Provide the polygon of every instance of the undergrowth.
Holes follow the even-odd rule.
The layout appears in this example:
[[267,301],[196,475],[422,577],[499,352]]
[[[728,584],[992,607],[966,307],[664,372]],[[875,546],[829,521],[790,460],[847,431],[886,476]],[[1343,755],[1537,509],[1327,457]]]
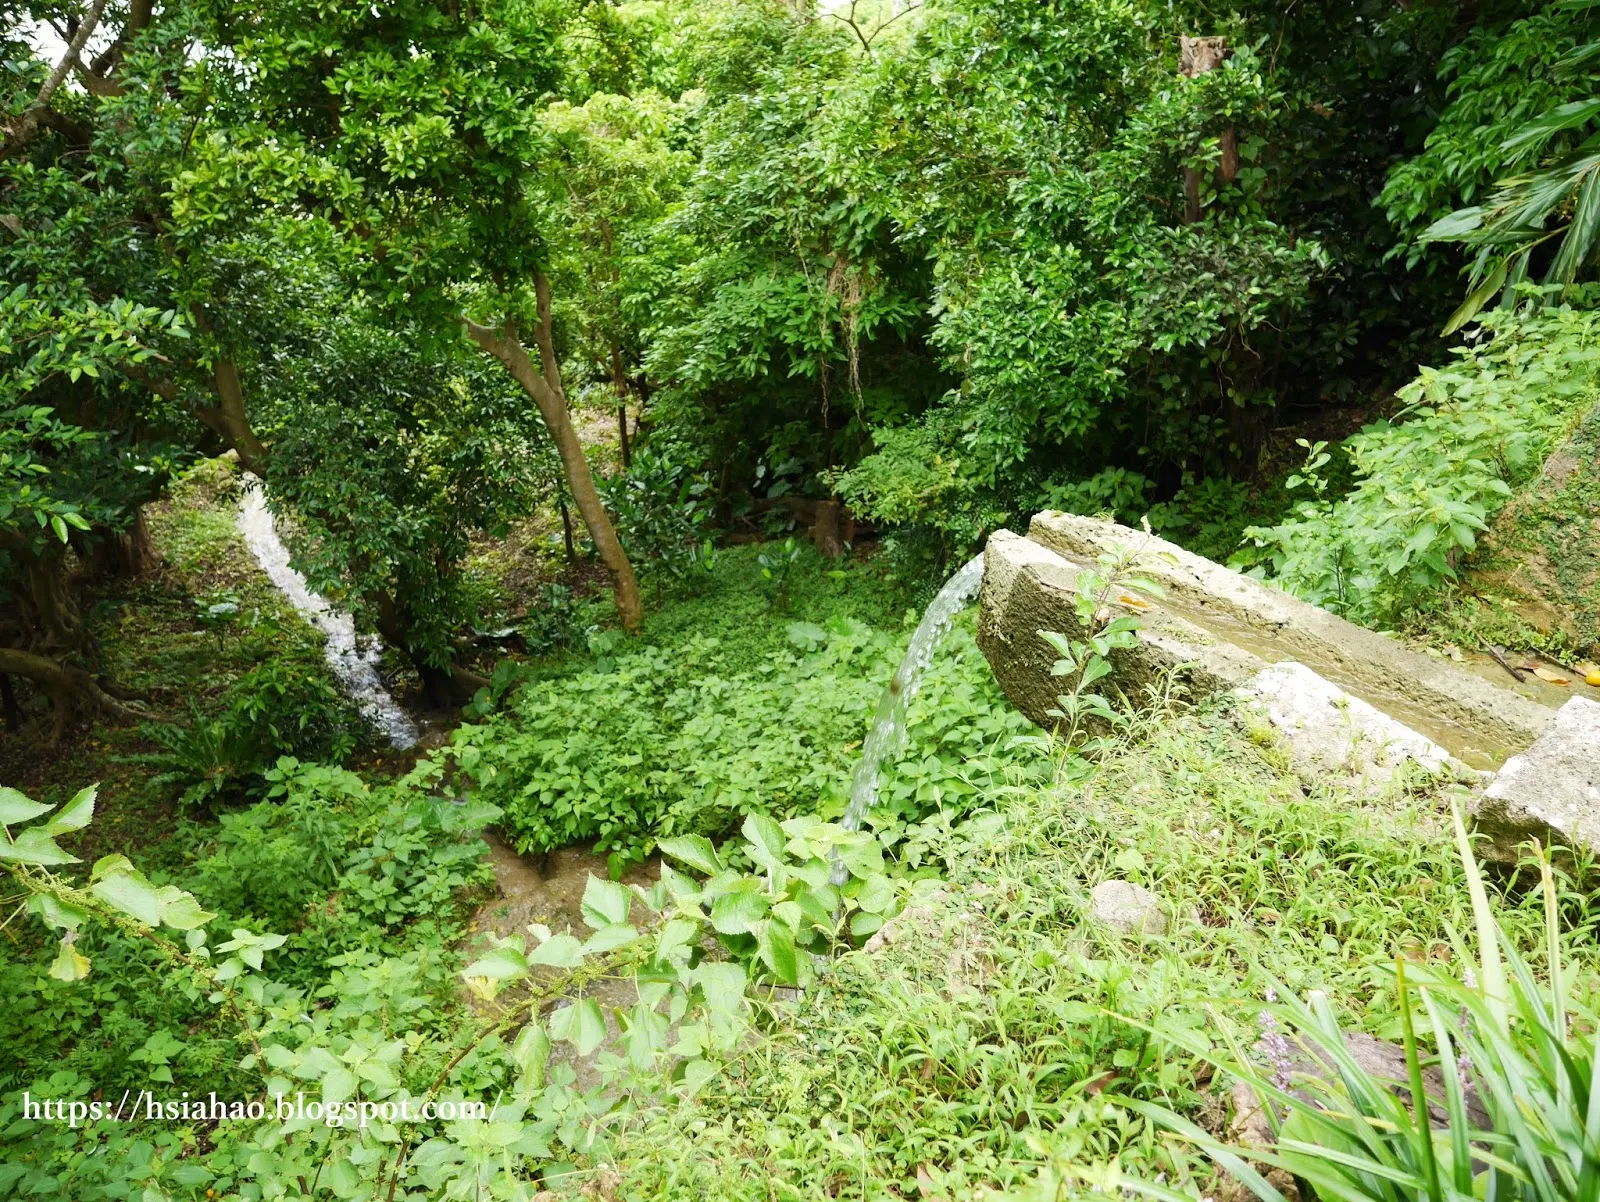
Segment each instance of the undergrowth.
[[[1033,1179],[1041,1164],[1074,1165],[1074,1189],[1130,1171],[1152,1178],[1177,1170],[1176,1152],[1118,1098],[1164,1098],[1214,1131],[1227,1128],[1227,1107],[1204,1062],[1180,1049],[1198,1036],[1215,1040],[1214,1013],[1254,1041],[1253,1023],[1269,980],[1325,991],[1350,1022],[1383,1037],[1400,1034],[1380,968],[1395,957],[1442,962],[1453,954],[1452,934],[1471,924],[1470,899],[1438,795],[1425,789],[1366,805],[1331,789],[1306,792],[1273,747],[1261,747],[1221,713],[1144,724],[1096,773],[1078,765],[1060,785],[995,796],[1002,820],[978,828],[952,854],[949,892],[897,919],[898,937],[878,954],[852,954],[698,1101],[657,1112],[618,1138],[628,1199],[1000,1198],[1043,1199],[1061,1196]],[[1091,918],[1090,891],[1108,879],[1126,879],[1154,891],[1171,925],[1166,936],[1123,939]],[[1583,863],[1561,880],[1565,939],[1587,990],[1594,986],[1592,871]],[[1537,963],[1541,918],[1538,900],[1505,888],[1495,896],[1500,921]]]

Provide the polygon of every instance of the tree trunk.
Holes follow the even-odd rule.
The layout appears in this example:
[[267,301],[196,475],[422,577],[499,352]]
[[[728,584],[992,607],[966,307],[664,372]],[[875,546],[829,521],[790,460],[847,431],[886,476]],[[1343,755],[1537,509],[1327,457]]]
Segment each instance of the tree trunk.
[[[1180,74],[1187,78],[1195,78],[1220,66],[1228,54],[1226,39],[1222,37],[1186,37],[1180,37]],[[1199,222],[1201,214],[1201,174],[1193,168],[1184,168],[1185,223],[1191,224]],[[1235,132],[1230,128],[1219,136],[1221,155],[1218,174],[1223,182],[1231,182],[1237,174],[1239,162]]]
[[97,27],[108,0],[93,0],[87,12],[79,23],[60,60],[47,76],[36,96],[14,124],[4,130],[4,137],[0,141],[0,161],[19,155],[24,151],[43,123],[44,112],[48,109],[53,96],[69,72],[79,61],[79,56]]
[[591,470],[571,420],[551,339],[548,283],[541,272],[536,277],[539,318],[536,336],[542,367],[535,367],[510,319],[500,331],[466,320],[469,334],[480,347],[500,360],[537,406],[560,454],[568,488],[588,529],[593,542],[612,579],[615,601],[624,630],[636,633],[642,620],[642,606],[636,575],[600,499]]
[[241,466],[262,479],[266,479],[268,451],[251,426],[246,407],[241,378],[235,362],[229,357],[220,356],[213,363],[213,379],[219,403],[216,407],[199,411],[200,420],[219,435],[225,443],[237,452]]
[[39,635],[45,647],[56,650],[68,650],[79,646],[82,633],[81,616],[69,586],[64,557],[59,552],[42,556],[28,555],[24,561],[28,598],[32,605]]
[[429,705],[437,709],[449,709],[469,702],[477,690],[490,684],[488,679],[461,667],[452,662],[443,667],[436,666],[412,645],[411,635],[415,622],[410,610],[386,593],[368,596],[368,601],[375,615],[378,630],[385,642],[406,654],[419,676]]
[[832,559],[840,557],[844,551],[841,529],[842,521],[842,506],[838,500],[828,499],[817,502],[812,532],[814,545],[823,556]]
[[610,349],[613,382],[618,394],[618,419],[622,464],[625,471],[631,466],[631,459],[628,420],[627,400],[630,386],[622,364],[619,348],[612,342]]
[[144,574],[154,562],[155,552],[144,510],[141,506],[136,512],[135,519],[128,530],[118,533],[103,533],[86,557],[94,576],[136,579]]
[[569,565],[574,565],[577,561],[577,554],[575,545],[573,525],[564,492],[558,496],[558,502],[563,528],[563,541],[566,558]]

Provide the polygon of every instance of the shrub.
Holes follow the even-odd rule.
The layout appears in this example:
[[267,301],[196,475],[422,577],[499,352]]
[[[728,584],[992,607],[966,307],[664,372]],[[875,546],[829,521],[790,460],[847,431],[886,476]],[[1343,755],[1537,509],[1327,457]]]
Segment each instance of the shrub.
[[322,672],[294,660],[271,660],[247,672],[228,689],[219,712],[212,717],[195,709],[189,726],[148,724],[144,732],[159,745],[160,751],[135,758],[159,770],[151,784],[176,789],[182,805],[199,806],[260,796],[267,771],[282,756],[339,762],[355,748],[362,726],[348,701]]
[[[522,686],[505,714],[457,731],[449,752],[482,798],[505,811],[502,826],[521,851],[543,851],[586,840],[625,855],[641,855],[654,838],[685,834],[720,835],[735,828],[745,814],[841,813],[859,741],[898,650],[895,640],[855,620],[837,619],[825,626],[802,622],[788,624],[789,649],[768,654],[749,669],[730,672],[721,642],[697,637],[676,648],[648,647],[609,657],[587,670]],[[914,819],[942,806],[963,809],[974,779],[997,767],[983,753],[1027,730],[1026,722],[1002,701],[968,633],[952,638],[925,694],[913,708],[907,751],[884,791],[883,821]]]
[[1305,473],[1289,479],[1289,487],[1308,489],[1312,498],[1295,505],[1295,518],[1271,527],[1253,527],[1244,532],[1254,546],[1233,560],[1310,601],[1363,622],[1389,622],[1455,577],[1458,566],[1517,485],[1532,477],[1573,416],[1600,401],[1600,316],[1564,306],[1523,317],[1496,311],[1483,316],[1488,339],[1459,350],[1460,362],[1447,369],[1428,369],[1399,393],[1406,406],[1395,420],[1375,423],[1342,444],[1359,481],[1346,497],[1328,496],[1324,473],[1332,458],[1325,444],[1302,443],[1309,451]]

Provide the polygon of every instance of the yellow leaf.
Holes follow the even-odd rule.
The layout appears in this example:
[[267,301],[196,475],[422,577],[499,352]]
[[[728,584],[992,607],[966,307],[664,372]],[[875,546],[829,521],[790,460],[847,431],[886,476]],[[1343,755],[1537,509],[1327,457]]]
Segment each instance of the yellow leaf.
[[1565,685],[1570,684],[1570,679],[1558,671],[1539,664],[1533,668],[1534,673],[1540,678],[1552,684]]

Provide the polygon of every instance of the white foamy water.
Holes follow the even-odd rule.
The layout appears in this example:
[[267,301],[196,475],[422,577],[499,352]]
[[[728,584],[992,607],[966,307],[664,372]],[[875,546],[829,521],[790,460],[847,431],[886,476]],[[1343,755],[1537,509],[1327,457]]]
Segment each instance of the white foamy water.
[[414,747],[420,734],[412,719],[387,691],[377,670],[383,644],[374,636],[357,636],[351,615],[332,607],[323,597],[310,590],[304,577],[290,565],[289,553],[279,537],[259,481],[247,475],[246,493],[237,518],[237,526],[258,563],[291,604],[325,635],[325,657],[333,673],[364,716],[397,749]]
[[[876,801],[885,764],[905,747],[907,709],[937,648],[958,615],[981,589],[986,561],[981,551],[952,577],[929,604],[891,681],[880,698],[871,730],[863,744],[862,757],[853,778],[849,802],[841,826],[856,831]],[[833,874],[836,885],[848,877],[842,864],[836,863]]]

